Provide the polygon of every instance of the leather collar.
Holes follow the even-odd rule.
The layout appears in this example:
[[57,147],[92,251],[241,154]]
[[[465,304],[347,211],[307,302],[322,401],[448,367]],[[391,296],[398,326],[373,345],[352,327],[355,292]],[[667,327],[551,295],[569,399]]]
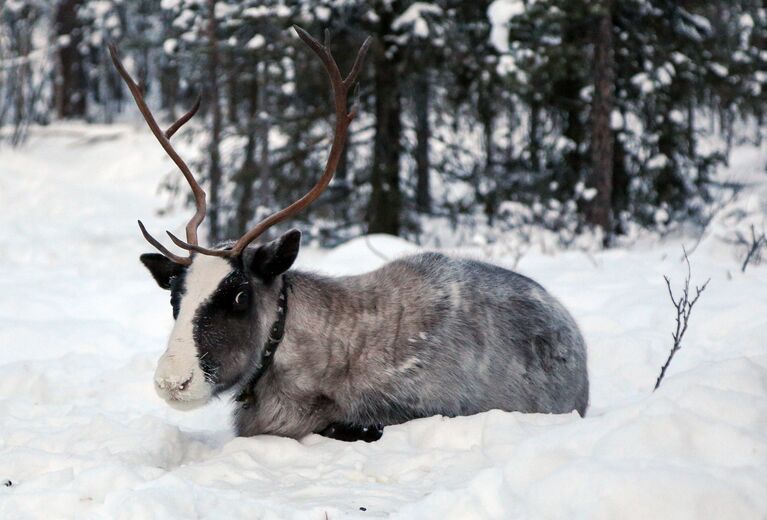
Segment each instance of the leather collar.
[[284,274],[282,277],[282,287],[279,295],[278,302],[277,317],[270,328],[268,336],[262,349],[262,354],[255,373],[251,377],[236,398],[236,402],[241,402],[243,408],[248,408],[251,404],[255,402],[255,387],[257,383],[272,363],[275,353],[281,342],[284,336],[286,319],[288,310],[288,294],[289,284]]

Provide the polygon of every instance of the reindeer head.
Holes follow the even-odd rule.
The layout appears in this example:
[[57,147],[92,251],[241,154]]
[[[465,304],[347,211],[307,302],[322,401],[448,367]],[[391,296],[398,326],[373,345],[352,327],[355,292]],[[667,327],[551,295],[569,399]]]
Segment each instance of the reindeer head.
[[161,288],[170,291],[175,324],[165,352],[160,359],[155,374],[155,388],[160,396],[176,408],[189,409],[205,404],[211,397],[249,379],[260,366],[263,352],[258,342],[268,337],[270,323],[282,312],[285,294],[280,276],[291,267],[298,253],[301,234],[296,230],[289,231],[274,241],[259,245],[251,244],[269,228],[303,210],[323,192],[331,180],[341,155],[350,123],[356,113],[347,110],[347,94],[359,73],[371,40],[367,39],[359,50],[351,72],[343,78],[326,42],[323,46],[302,29],[295,26],[297,34],[321,60],[329,76],[334,96],[336,119],[332,145],[323,175],[311,190],[292,204],[261,221],[235,242],[208,249],[199,245],[197,231],[206,214],[205,194],[188,167],[170,144],[170,139],[199,109],[199,102],[165,131],[161,130],[144,100],[141,90],[123,66],[113,44],[109,49],[115,66],[128,87],[149,128],[185,177],[195,197],[196,211],[186,226],[186,242],[167,232],[174,244],[190,253],[184,257],[174,254],[148,233],[139,220],[142,236],[162,254],[144,254],[140,258]]

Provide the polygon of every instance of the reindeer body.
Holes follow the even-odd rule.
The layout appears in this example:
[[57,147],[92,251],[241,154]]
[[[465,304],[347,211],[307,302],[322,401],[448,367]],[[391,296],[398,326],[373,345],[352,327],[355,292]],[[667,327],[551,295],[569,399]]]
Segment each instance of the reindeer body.
[[[451,416],[474,414],[492,409],[529,412],[564,413],[576,410],[583,416],[589,399],[585,345],[577,327],[567,311],[536,282],[510,271],[478,261],[454,259],[433,252],[396,260],[369,274],[332,278],[290,270],[283,275],[289,289],[284,337],[272,364],[248,391],[250,397],[239,404],[234,416],[237,434],[247,436],[265,433],[299,437],[337,423],[357,427],[394,424],[436,414]],[[257,344],[242,347],[260,350],[269,327],[263,322]],[[277,307],[278,281],[271,289],[272,304]]]
[[141,255],[141,259],[161,288],[170,290],[175,324],[154,375],[156,392],[172,406],[182,409],[196,408],[229,389],[238,392],[235,422],[238,435],[274,434],[297,437],[316,431],[344,438],[370,438],[365,427],[398,423],[435,414],[455,416],[495,409],[550,413],[585,412],[588,401],[588,382],[584,341],[568,312],[538,284],[520,275],[492,265],[430,253],[397,260],[367,275],[330,278],[289,270],[298,255],[301,233],[294,229],[268,243],[256,245],[254,241],[268,229],[306,209],[326,189],[339,162],[354,111],[347,108],[347,94],[360,72],[371,38],[364,40],[349,74],[343,77],[327,44],[323,45],[298,27],[295,32],[321,61],[331,82],[336,118],[331,146],[323,174],[311,190],[294,202],[260,221],[235,241],[209,249],[200,245],[196,231],[206,215],[206,195],[189,168],[170,143],[172,136],[197,113],[199,102],[163,132],[143,98],[143,92],[124,67],[113,44],[109,54],[154,136],[181,171],[194,195],[196,211],[186,226],[186,242],[168,232],[170,239],[189,256],[178,256],[153,237],[139,220],[140,232],[160,253]]

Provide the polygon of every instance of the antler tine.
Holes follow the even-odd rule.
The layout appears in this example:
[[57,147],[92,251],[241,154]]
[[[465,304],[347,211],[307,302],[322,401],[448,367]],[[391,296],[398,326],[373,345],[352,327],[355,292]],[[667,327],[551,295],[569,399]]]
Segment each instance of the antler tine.
[[272,226],[303,210],[321,195],[331,181],[341,156],[346,139],[348,127],[355,114],[347,112],[347,96],[348,90],[361,69],[364,58],[370,46],[372,39],[368,37],[358,51],[352,71],[344,81],[328,46],[324,46],[310,35],[303,29],[294,25],[294,29],[299,37],[318,57],[322,62],[330,79],[334,100],[336,119],[333,140],[323,174],[313,188],[302,197],[287,207],[269,216],[260,222],[237,241],[230,251],[229,255],[237,255],[250,243]]
[[191,265],[191,257],[179,257],[171,252],[149,234],[142,222],[138,219],[138,224],[143,235],[146,240],[163,254],[167,258],[181,265]]
[[201,96],[198,96],[194,105],[188,112],[183,115],[167,129],[164,133],[165,137],[169,139],[185,124],[196,114],[200,107],[201,103]]
[[[335,86],[342,83],[342,79],[340,71],[336,62],[332,55],[328,46],[322,44],[302,28],[296,25],[292,26],[301,40],[314,51],[320,59],[325,67],[330,77],[335,94]],[[329,43],[329,34],[326,33],[325,38],[326,44]],[[364,49],[364,44],[360,51]]]
[[216,256],[225,257],[232,256],[232,251],[228,249],[220,250],[207,248],[194,244],[190,244],[181,240],[169,231],[166,231],[166,233],[174,243],[181,248],[191,252],[192,251],[211,256]]
[[[196,114],[200,103],[199,99],[192,108],[164,132],[160,128],[153,116],[145,101],[141,90],[125,68],[119,57],[117,49],[114,43],[110,43],[108,47],[111,58],[118,72],[128,87],[136,104],[150,129],[165,151],[181,171],[193,192],[196,203],[196,211],[186,226],[187,241],[194,245],[198,244],[197,229],[205,217],[206,209],[205,193],[195,179],[189,168],[170,143],[169,138]],[[148,234],[142,224],[140,224],[143,236],[164,255],[175,262],[185,264],[189,264],[191,260],[180,257],[171,253]]]
[[344,78],[343,83],[347,89],[355,82],[364,63],[365,58],[369,48],[372,43],[372,37],[367,37],[359,51],[355,59],[355,61],[349,74]]

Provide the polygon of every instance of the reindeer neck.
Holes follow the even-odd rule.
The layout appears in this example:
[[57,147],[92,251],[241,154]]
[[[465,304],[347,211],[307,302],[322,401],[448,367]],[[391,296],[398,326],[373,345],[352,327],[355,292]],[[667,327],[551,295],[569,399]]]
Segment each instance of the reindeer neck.
[[343,334],[345,330],[354,325],[365,315],[376,312],[380,298],[375,286],[367,280],[367,276],[330,277],[297,271],[290,271],[284,276],[290,286],[291,314],[287,326],[287,333],[299,333],[303,335],[315,336],[319,334],[323,336],[333,336],[337,334]]
[[359,336],[375,332],[366,330],[366,324],[377,321],[372,318],[380,313],[382,299],[380,293],[367,275],[334,278],[291,270],[285,275],[290,287],[288,296],[290,309],[285,326],[285,336],[281,350],[282,357],[287,363],[296,362],[313,364],[312,372],[343,363],[359,348],[365,348],[365,340],[361,341]]

